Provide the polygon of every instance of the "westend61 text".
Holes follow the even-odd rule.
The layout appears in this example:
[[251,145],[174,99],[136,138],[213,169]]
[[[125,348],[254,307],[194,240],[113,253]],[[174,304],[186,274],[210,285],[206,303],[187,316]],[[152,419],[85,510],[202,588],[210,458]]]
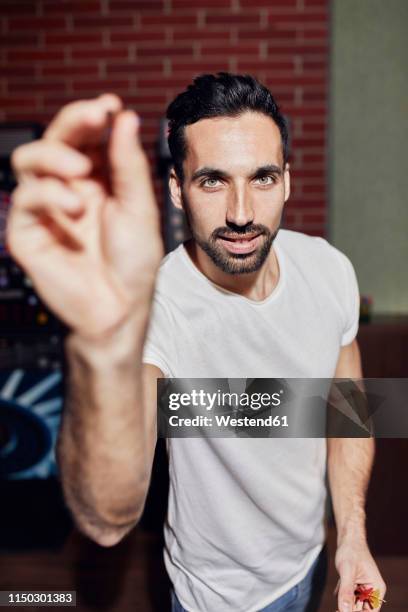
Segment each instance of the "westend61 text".
[[[287,415],[281,416],[269,416],[264,418],[260,417],[255,418],[246,416],[242,417],[234,417],[227,415],[215,415],[215,425],[218,427],[264,427],[268,428],[273,427],[289,427]],[[173,427],[213,427],[213,418],[201,415],[191,418],[178,417],[174,415],[169,417],[169,425]]]

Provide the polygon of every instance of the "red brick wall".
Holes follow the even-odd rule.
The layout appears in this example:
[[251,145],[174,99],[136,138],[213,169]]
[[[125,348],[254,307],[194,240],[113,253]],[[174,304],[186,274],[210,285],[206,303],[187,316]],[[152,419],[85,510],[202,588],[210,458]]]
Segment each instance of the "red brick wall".
[[164,113],[166,105],[197,73],[224,70],[252,73],[268,85],[292,123],[292,195],[287,207],[286,227],[324,236],[326,223],[326,135],[328,88],[328,0],[1,0],[0,7],[0,120],[35,120],[46,123],[61,105],[72,99],[94,96],[105,91],[114,91],[122,97],[127,105],[135,107],[143,119],[143,141],[153,162],[159,119]]

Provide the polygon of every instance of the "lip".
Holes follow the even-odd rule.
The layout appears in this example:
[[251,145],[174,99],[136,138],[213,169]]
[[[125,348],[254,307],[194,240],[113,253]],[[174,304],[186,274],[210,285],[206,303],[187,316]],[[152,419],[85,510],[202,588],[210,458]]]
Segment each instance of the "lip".
[[219,239],[227,250],[232,253],[240,254],[244,254],[253,252],[257,247],[259,243],[261,234],[256,234],[251,237],[239,238],[226,238],[220,237]]

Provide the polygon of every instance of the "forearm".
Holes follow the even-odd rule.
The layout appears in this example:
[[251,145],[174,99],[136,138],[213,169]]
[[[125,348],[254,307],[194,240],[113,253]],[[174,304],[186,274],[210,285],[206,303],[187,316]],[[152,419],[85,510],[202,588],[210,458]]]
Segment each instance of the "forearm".
[[69,366],[67,396],[57,450],[65,498],[81,530],[91,537],[109,545],[111,536],[115,541],[136,523],[142,511],[149,482],[156,435],[156,422],[151,410],[144,405],[141,366],[144,327],[131,323],[108,340],[91,343],[71,334],[67,342],[67,355]]
[[366,494],[370,477],[375,451],[374,438],[328,438],[328,472],[329,482],[337,531],[338,544],[345,538],[349,536],[353,538],[366,539],[365,517],[366,518],[365,510]]

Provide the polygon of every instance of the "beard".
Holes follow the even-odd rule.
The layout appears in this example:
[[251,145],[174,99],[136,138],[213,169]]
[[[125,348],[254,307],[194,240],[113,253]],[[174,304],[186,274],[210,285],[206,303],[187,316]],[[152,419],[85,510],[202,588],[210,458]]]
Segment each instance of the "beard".
[[[259,270],[266,260],[270,252],[273,242],[279,232],[279,226],[275,232],[271,232],[265,225],[259,224],[249,224],[243,227],[230,224],[230,227],[219,227],[215,229],[207,240],[204,240],[196,234],[190,218],[188,203],[184,201],[184,209],[186,213],[186,220],[192,236],[194,240],[209,257],[216,266],[224,272],[231,275],[252,273]],[[259,234],[259,243],[257,247],[249,253],[231,253],[225,248],[219,238],[238,238],[245,239],[246,236],[254,235]]]

